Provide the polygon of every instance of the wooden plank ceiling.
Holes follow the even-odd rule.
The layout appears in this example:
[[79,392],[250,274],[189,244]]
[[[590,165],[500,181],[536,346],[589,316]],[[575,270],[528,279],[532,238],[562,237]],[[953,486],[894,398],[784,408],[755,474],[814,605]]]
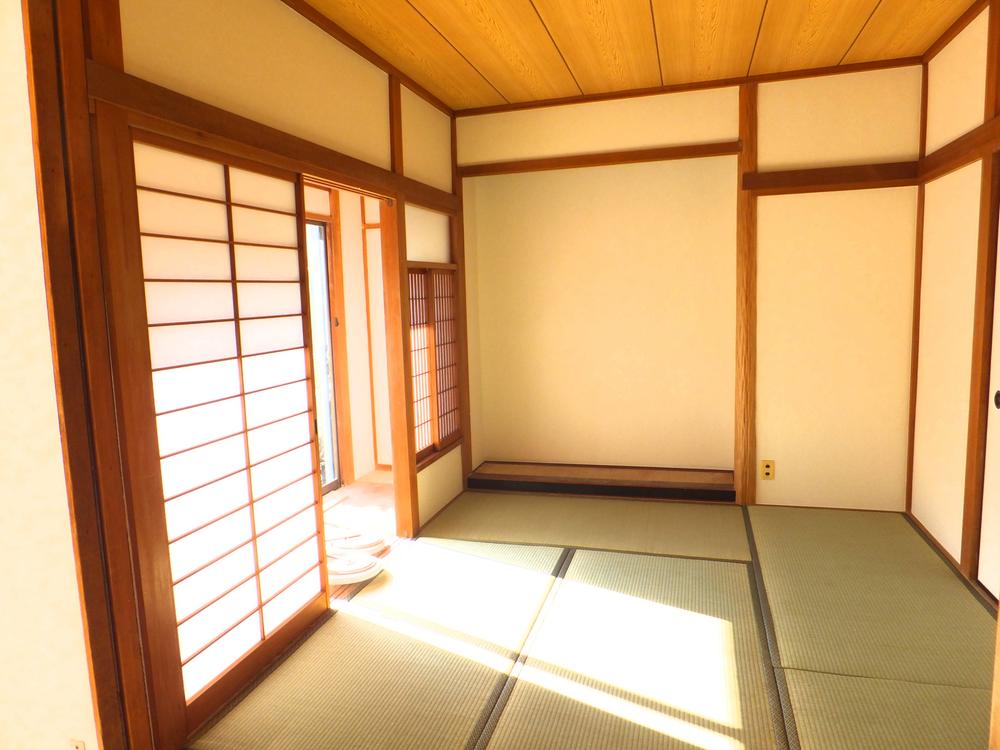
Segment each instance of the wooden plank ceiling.
[[772,73],[922,55],[976,0],[307,0],[315,8],[456,110]]

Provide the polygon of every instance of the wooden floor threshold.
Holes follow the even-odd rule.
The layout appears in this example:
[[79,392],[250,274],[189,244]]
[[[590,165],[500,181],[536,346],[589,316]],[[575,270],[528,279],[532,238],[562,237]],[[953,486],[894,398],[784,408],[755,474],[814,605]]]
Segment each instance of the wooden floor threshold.
[[521,462],[487,461],[480,465],[468,478],[469,489],[556,493],[658,499],[708,500],[735,502],[734,474],[731,470],[690,469],[552,464]]

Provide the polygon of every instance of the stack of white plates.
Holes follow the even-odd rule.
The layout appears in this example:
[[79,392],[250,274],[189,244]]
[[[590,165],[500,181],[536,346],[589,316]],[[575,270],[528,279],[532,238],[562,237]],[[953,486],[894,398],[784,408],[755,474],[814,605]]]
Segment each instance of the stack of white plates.
[[331,556],[352,555],[360,554],[373,556],[381,552],[387,546],[383,537],[373,533],[365,533],[343,528],[328,528],[326,535],[327,554]]
[[365,582],[377,576],[383,569],[383,562],[375,556],[387,547],[384,538],[376,534],[359,532],[352,529],[340,527],[328,527],[326,534],[326,546],[328,558],[328,578],[331,586],[337,586]]
[[363,582],[372,579],[382,571],[383,565],[380,559],[365,555],[344,555],[328,558],[328,578],[331,586],[338,586]]

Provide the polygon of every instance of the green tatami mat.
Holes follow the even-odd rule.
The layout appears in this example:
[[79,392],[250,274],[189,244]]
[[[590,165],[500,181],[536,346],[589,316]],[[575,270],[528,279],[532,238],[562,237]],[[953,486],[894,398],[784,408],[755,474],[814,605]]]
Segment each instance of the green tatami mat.
[[363,611],[405,622],[486,649],[507,655],[519,652],[553,580],[552,574],[563,550],[559,548],[497,544],[423,538],[415,541],[399,541],[385,560],[385,570],[345,606],[345,611]]
[[732,560],[749,560],[749,549],[741,510],[736,506],[702,503],[655,502],[574,496],[516,493],[465,492],[421,532],[429,537],[537,544]]
[[787,670],[785,672],[802,750],[984,750],[988,745],[991,692],[984,689],[943,686]]
[[764,583],[773,618],[781,666],[828,673],[987,689],[991,686],[996,621],[900,514],[886,513],[754,506],[749,510]]
[[416,750],[462,750],[478,730],[479,718],[502,684],[553,582],[551,574],[562,551],[550,548],[425,541],[402,543],[387,557],[387,571],[323,625],[223,717],[191,743],[193,750],[364,750],[406,748]]
[[620,750],[773,750],[784,747],[784,736],[766,652],[755,611],[748,569],[745,564],[577,550],[563,581],[558,582],[527,644],[525,664],[515,669],[516,681],[488,745],[491,750],[615,749]]

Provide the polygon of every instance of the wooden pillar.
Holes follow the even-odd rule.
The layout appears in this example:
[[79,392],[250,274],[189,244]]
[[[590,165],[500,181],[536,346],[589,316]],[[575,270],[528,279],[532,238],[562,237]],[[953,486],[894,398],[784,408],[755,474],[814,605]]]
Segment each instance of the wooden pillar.
[[471,411],[469,377],[469,365],[466,270],[464,236],[464,209],[462,177],[458,174],[457,155],[457,118],[452,114],[451,121],[451,153],[453,177],[452,188],[458,199],[458,207],[456,213],[450,218],[452,258],[457,267],[455,276],[456,290],[457,351],[459,392],[462,441],[461,447],[462,459],[463,486],[467,486],[468,476],[472,473],[471,432]]
[[[971,379],[962,540],[960,563],[962,572],[973,580],[977,577],[981,529],[987,424],[989,411],[989,391],[992,344],[998,217],[1000,206],[1000,156],[996,152],[984,157],[981,184]],[[985,105],[984,117],[986,122],[1000,115],[1000,0],[991,0],[990,8]]]
[[757,83],[749,82],[741,85],[739,95],[739,124],[741,151],[739,156],[737,206],[737,278],[736,401],[734,479],[737,503],[752,504],[756,501],[756,329],[757,216],[757,198],[754,193],[743,188],[743,176],[757,170]]

